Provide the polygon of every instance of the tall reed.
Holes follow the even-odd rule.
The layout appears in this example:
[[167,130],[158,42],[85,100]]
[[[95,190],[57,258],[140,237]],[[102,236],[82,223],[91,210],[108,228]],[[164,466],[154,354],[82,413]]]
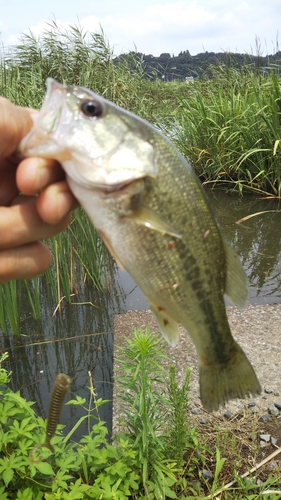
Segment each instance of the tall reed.
[[178,131],[176,142],[183,154],[189,157],[198,175],[207,183],[225,182],[241,190],[247,187],[255,191],[270,193],[276,197],[281,197],[281,174],[280,170],[281,156],[280,140],[281,136],[281,81],[278,68],[271,68],[265,76],[250,68],[239,69],[223,66],[215,67],[211,80],[198,80],[194,85],[188,99],[179,99],[179,109],[177,113]]
[[[87,282],[93,282],[97,290],[107,290],[108,282],[108,265],[111,258],[104,244],[82,209],[77,209],[71,225],[66,230],[47,242],[53,256],[51,264],[47,270],[39,277],[23,282],[14,280],[0,286],[0,327],[6,335],[10,329],[14,334],[19,334],[21,317],[25,316],[22,310],[26,305],[26,298],[29,305],[29,313],[36,319],[40,318],[42,302],[46,302],[47,295],[50,306],[50,316],[55,310],[60,310],[65,303],[71,304],[74,297]],[[24,303],[21,301],[25,298]]]
[[17,287],[17,283],[15,280],[11,280],[11,281],[0,286],[0,327],[5,335],[8,333],[8,329],[9,325],[14,334],[19,334],[20,330],[20,303],[21,287]]
[[54,21],[46,24],[46,28],[38,38],[31,32],[21,35],[21,43],[6,52],[1,64],[0,77],[0,93],[20,104],[37,108],[41,105],[45,90],[45,82],[47,77],[52,77],[63,83],[87,87],[122,106],[136,112],[145,107],[145,103],[149,101],[142,90],[146,88],[146,81],[142,61],[132,56],[133,62],[127,57],[122,63],[116,64],[114,60],[114,54],[102,31],[99,33],[85,32],[78,26],[71,26],[64,30]]

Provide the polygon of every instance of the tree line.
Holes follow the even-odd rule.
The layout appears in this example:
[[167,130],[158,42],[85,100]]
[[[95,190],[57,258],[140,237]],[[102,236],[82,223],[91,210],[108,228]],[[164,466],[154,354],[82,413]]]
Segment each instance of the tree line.
[[258,71],[262,74],[268,74],[270,70],[273,66],[279,68],[279,75],[281,71],[281,50],[277,51],[275,54],[263,56],[258,55],[224,52],[217,53],[205,51],[196,55],[192,56],[188,50],[183,50],[176,56],[169,53],[163,53],[158,57],[138,52],[130,52],[126,54],[122,54],[115,58],[115,62],[126,62],[134,67],[137,61],[142,62],[142,66],[146,77],[151,79],[158,78],[164,81],[183,80],[187,78],[195,78],[205,76],[209,76],[210,67],[222,64],[233,67],[236,66],[240,68],[244,66],[252,66],[254,70]]

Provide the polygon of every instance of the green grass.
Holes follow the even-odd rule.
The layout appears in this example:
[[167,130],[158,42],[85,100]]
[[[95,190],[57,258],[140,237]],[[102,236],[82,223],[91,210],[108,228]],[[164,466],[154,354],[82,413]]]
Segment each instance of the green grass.
[[0,326],[4,334],[8,333],[9,326],[14,334],[19,334],[20,330],[20,299],[21,287],[19,288],[17,287],[17,283],[15,280],[11,280],[11,281],[0,286]]
[[281,81],[278,68],[271,68],[266,76],[262,76],[251,69],[245,70],[221,66],[214,69],[213,79],[195,81],[188,98],[179,98],[179,108],[176,113],[178,124],[176,139],[176,143],[183,154],[190,158],[196,172],[206,184],[223,184],[241,191],[246,188],[259,193],[263,192],[281,198]]

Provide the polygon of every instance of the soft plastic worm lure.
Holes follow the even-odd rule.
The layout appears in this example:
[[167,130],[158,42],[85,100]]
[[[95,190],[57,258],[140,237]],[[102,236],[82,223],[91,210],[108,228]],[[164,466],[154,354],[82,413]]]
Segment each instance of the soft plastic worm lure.
[[51,439],[55,433],[58,423],[62,405],[66,393],[72,380],[66,375],[64,374],[59,374],[56,378],[51,394],[50,399],[48,413],[47,425],[45,442],[37,445],[31,450],[30,455],[30,460],[33,464],[42,462],[42,457],[35,461],[34,455],[37,450],[43,447],[47,448],[53,453],[55,452],[54,448],[51,443]]

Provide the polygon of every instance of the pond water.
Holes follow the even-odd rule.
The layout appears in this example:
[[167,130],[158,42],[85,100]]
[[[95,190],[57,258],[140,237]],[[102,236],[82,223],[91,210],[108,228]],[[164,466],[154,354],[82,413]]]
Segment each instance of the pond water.
[[[258,199],[252,196],[238,197],[232,194],[211,191],[208,195],[215,215],[226,238],[238,254],[249,279],[249,303],[256,304],[280,303],[281,299],[281,205],[278,200]],[[240,223],[236,223],[241,219],[250,215],[256,215]]]
[[[0,333],[0,349],[9,352],[9,358],[4,367],[12,371],[11,384],[13,389],[20,389],[23,396],[27,399],[35,402],[34,408],[37,414],[46,418],[49,396],[56,375],[61,372],[68,374],[72,380],[71,389],[65,400],[72,399],[77,395],[86,398],[86,407],[89,402],[89,371],[92,376],[97,396],[106,399],[112,399],[112,370],[114,315],[124,313],[128,310],[141,310],[149,308],[142,293],[128,274],[122,272],[114,263],[110,277],[108,290],[98,293],[92,285],[83,285],[74,299],[77,304],[65,307],[53,317],[48,301],[48,292],[46,288],[42,298],[43,309],[41,320],[25,319],[21,326],[21,335],[18,339],[10,335],[6,337]],[[212,191],[207,194],[214,213],[226,238],[238,253],[248,276],[250,288],[249,303],[256,304],[281,303],[281,208],[278,200],[260,200],[252,196],[239,197],[229,193]],[[64,433],[68,432],[81,416],[87,413],[82,408],[74,406],[63,406],[60,421],[66,425]],[[112,402],[100,407],[100,416],[106,423],[111,433]],[[86,423],[77,430],[73,437],[77,440],[86,430]],[[249,218],[243,222],[237,223],[240,219],[259,212],[263,214]],[[212,255],[209,263],[212,265]]]

